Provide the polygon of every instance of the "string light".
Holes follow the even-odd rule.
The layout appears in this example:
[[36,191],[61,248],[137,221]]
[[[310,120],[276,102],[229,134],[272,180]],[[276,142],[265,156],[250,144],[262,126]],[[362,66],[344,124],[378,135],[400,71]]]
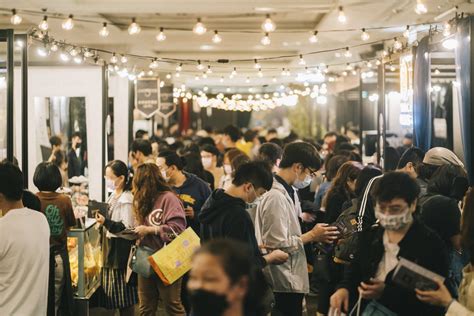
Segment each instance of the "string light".
[[46,57],[48,55],[48,51],[45,46],[41,46],[37,48],[37,54],[41,57]]
[[260,64],[259,64],[257,59],[254,59],[254,68],[257,69],[261,68]]
[[408,24],[406,27],[406,30],[404,31],[403,36],[408,39],[410,35],[410,27]]
[[368,60],[367,65],[368,68],[372,68],[373,66],[371,62],[369,61]]
[[339,6],[338,21],[343,24],[345,24],[347,21],[347,19],[342,6]]
[[445,36],[449,36],[451,33],[451,27],[450,23],[446,22],[444,25],[443,31],[443,35]]
[[16,9],[12,9],[12,15],[10,19],[11,23],[11,24],[15,25],[19,25],[22,21],[22,17],[18,15]]
[[348,58],[352,57],[352,53],[350,52],[349,47],[346,47],[346,49],[344,55],[347,59]]
[[65,30],[72,30],[74,27],[73,16],[71,13],[66,20],[62,23],[62,28]]
[[258,74],[258,75],[261,79],[263,76],[262,69],[259,69]]
[[277,82],[277,81],[276,77],[273,77],[272,80],[273,82]]
[[353,70],[353,67],[348,63],[347,62],[346,70],[350,71]]
[[50,48],[50,50],[54,52],[58,51],[59,48],[56,42],[53,42]]
[[234,67],[232,72],[231,75],[232,76],[236,76],[237,74],[236,67]]
[[246,79],[246,83],[250,83],[250,78],[248,76]]
[[197,69],[199,70],[203,70],[204,68],[204,66],[202,65],[200,60],[198,60]]
[[397,38],[396,36],[394,39],[394,44],[393,46],[395,50],[399,50],[402,49],[403,45],[402,44]]
[[107,27],[107,23],[105,22],[104,21],[103,26],[99,32],[99,35],[102,37],[108,37],[110,33]]
[[141,28],[137,22],[135,17],[131,19],[133,20],[128,28],[128,33],[131,35],[135,35],[141,32]]
[[153,70],[149,70],[147,73],[148,76],[153,76],[154,74]]
[[39,29],[43,31],[47,31],[49,27],[49,25],[47,21],[48,19],[49,18],[45,15],[43,18],[43,19],[39,25],[38,24]]
[[306,65],[306,63],[304,59],[302,54],[300,54],[299,65]]
[[340,52],[336,51],[335,53],[335,57],[338,58],[340,58],[342,56]]
[[271,19],[269,14],[267,14],[265,19],[261,26],[263,31],[268,33],[276,30],[276,26],[274,22]]
[[212,72],[211,66],[209,65],[208,64],[207,74],[211,74]]
[[156,36],[156,40],[160,42],[161,41],[167,40],[166,39],[166,35],[164,33],[164,28],[162,27],[160,27],[160,31],[158,35]]
[[122,64],[123,64],[127,63],[128,59],[125,55],[122,55],[120,60]]
[[286,72],[285,68],[282,68],[281,76],[286,76]]
[[81,56],[75,56],[77,57],[73,57],[75,58],[73,59],[76,64],[81,64],[83,61],[83,57]]
[[396,71],[396,67],[392,64],[391,66],[390,64],[390,71],[395,72]]
[[201,22],[201,18],[197,18],[197,22],[193,28],[193,32],[198,35],[202,35],[206,33],[207,29],[203,23]]
[[425,14],[429,11],[428,10],[426,6],[422,1],[423,0],[417,0],[416,4],[415,9],[416,14],[423,15],[421,14]]
[[156,58],[155,57],[149,65],[149,68],[154,69],[158,68],[159,64],[158,66],[158,62]]
[[364,41],[366,41],[370,39],[370,35],[366,32],[365,28],[362,29],[361,39]]
[[73,47],[69,53],[70,53],[70,55],[74,57],[78,55],[79,53],[76,47]]
[[89,58],[93,57],[94,55],[94,53],[89,50],[85,50],[84,53],[84,57]]
[[177,72],[181,72],[182,70],[182,63],[179,63],[181,64],[177,65],[176,70]]
[[261,44],[266,46],[271,44],[271,39],[270,41],[269,33],[265,33],[264,37],[261,40]]
[[66,51],[61,51],[60,55],[60,59],[64,62],[68,62],[70,59],[70,55],[65,52]]
[[377,59],[376,61],[376,65],[379,66],[381,65],[381,61]]
[[203,71],[202,77],[203,79],[207,79],[207,74],[204,72]]
[[178,71],[176,74],[175,72],[175,77],[178,78],[180,77],[180,73]]
[[312,43],[317,43],[318,41],[318,36],[317,38],[318,31],[314,31],[314,32],[309,38],[309,42]]
[[112,57],[110,59],[110,63],[115,64],[118,62],[118,59],[115,53],[113,53]]
[[222,42],[222,38],[219,34],[217,30],[214,31],[214,37],[213,35],[212,42],[216,44],[217,44]]
[[224,82],[224,78],[223,75],[220,79],[220,83],[223,83]]
[[199,81],[200,79],[200,77],[196,75],[195,78],[196,81]]
[[342,74],[343,76],[347,76],[348,75],[347,71],[343,71]]

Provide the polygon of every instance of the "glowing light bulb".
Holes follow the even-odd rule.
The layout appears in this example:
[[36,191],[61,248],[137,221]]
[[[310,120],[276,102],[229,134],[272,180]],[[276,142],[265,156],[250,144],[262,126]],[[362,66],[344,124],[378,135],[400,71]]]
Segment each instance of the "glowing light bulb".
[[199,70],[203,70],[204,69],[204,65],[202,65],[200,60],[198,60],[197,70],[198,69]]
[[205,72],[202,74],[202,78],[205,79],[207,78],[207,74]]
[[364,41],[366,41],[370,39],[370,35],[366,32],[365,28],[362,29],[361,39]]
[[390,71],[394,72],[395,70],[396,72],[396,67],[394,65],[390,65]]
[[345,24],[347,21],[347,19],[342,6],[339,6],[338,19],[339,22],[343,24]]
[[372,68],[373,66],[371,62],[369,62],[371,61],[367,62],[367,66],[368,68]]
[[269,14],[267,14],[265,19],[261,26],[263,31],[268,32],[266,33],[272,32],[276,30],[276,26],[274,22],[271,19]]
[[350,52],[349,47],[346,47],[346,50],[344,54],[345,57],[348,58],[352,57],[352,53]]
[[77,56],[79,52],[78,51],[76,48],[77,47],[73,47],[70,51],[71,52],[69,52],[72,57],[73,57]]
[[149,68],[154,69],[158,68],[158,62],[156,58],[154,59],[153,59],[149,66]]
[[114,52],[112,56],[110,59],[110,63],[115,64],[118,62],[118,58]]
[[347,71],[343,71],[342,74],[343,76],[347,76],[348,75]]
[[65,30],[72,30],[74,26],[73,16],[71,13],[66,20],[62,23],[62,28]]
[[180,77],[180,73],[178,71],[176,74],[175,72],[175,77],[178,78]]
[[167,78],[168,80],[172,78],[171,72],[170,74],[169,72],[166,76],[166,80]]
[[128,58],[124,55],[122,55],[120,60],[122,64],[123,63],[124,64],[128,62]]
[[258,75],[261,79],[263,76],[262,70],[260,69],[259,68]]
[[302,54],[300,54],[299,65],[306,65],[306,63],[304,59]]
[[60,54],[60,59],[64,62],[68,62],[70,59],[70,55],[68,54],[64,51],[63,50]]
[[51,50],[51,51],[55,52],[58,51],[59,48],[56,42],[53,42],[50,48]]
[[274,83],[278,81],[277,80],[276,77],[273,77],[272,80]]
[[220,43],[222,42],[222,38],[219,34],[217,30],[215,30],[214,33],[215,33],[212,39],[212,42],[216,44]]
[[437,67],[434,72],[435,75],[439,75],[441,73],[439,69]]
[[257,59],[254,59],[254,68],[257,69],[261,68],[260,64],[258,63]]
[[76,64],[81,64],[83,61],[83,57],[81,56],[75,56],[77,57],[73,57],[75,58],[73,59]]
[[281,74],[281,76],[286,76],[286,72],[285,68],[283,68]]
[[99,34],[101,37],[105,37],[109,36],[110,33],[107,27],[107,23],[105,22],[104,21],[103,26],[99,32]]
[[416,7],[415,5],[415,10],[416,14],[423,15],[421,14],[425,14],[429,11],[428,10],[426,6],[422,1],[423,0],[417,0]]
[[201,18],[199,18],[198,17],[197,22],[193,28],[193,32],[198,35],[202,35],[206,33],[207,29],[203,23],[201,22]]
[[402,49],[403,46],[401,42],[395,37],[394,40],[394,44],[393,46],[395,50],[399,50]]
[[318,41],[318,36],[317,38],[318,31],[314,31],[314,32],[309,38],[309,42],[312,43],[317,43]]
[[381,65],[381,61],[380,60],[376,60],[376,65],[379,66]]
[[166,40],[166,35],[164,33],[164,28],[161,27],[160,29],[160,33],[156,36],[156,40],[158,41],[162,41]]
[[12,9],[12,15],[10,19],[11,23],[11,24],[15,25],[19,25],[22,21],[22,17],[18,15],[16,9]]
[[265,46],[270,45],[271,43],[270,36],[269,38],[269,33],[265,33],[264,37],[261,40],[261,44]]
[[407,24],[406,29],[403,34],[403,35],[405,38],[409,38],[410,34],[410,26],[408,25]]
[[196,75],[195,78],[196,81],[199,81],[200,79],[200,77]]
[[342,56],[340,52],[335,52],[335,56],[336,58],[340,58]]
[[37,52],[38,56],[42,57],[46,57],[49,53],[46,47],[42,46],[37,48]]
[[128,28],[128,33],[131,35],[135,35],[139,33],[140,33],[141,29],[140,25],[136,22],[136,18],[132,18],[132,21],[129,27]]
[[150,69],[147,73],[148,76],[153,76],[154,74],[155,73],[151,70]]
[[212,74],[212,70],[210,65],[208,65],[207,74]]
[[348,63],[347,62],[346,70],[350,71],[353,70],[353,67]]
[[177,64],[176,71],[178,72],[182,71],[182,64],[181,62],[178,66]]
[[224,78],[223,75],[220,79],[220,83],[223,83],[224,82]]
[[39,29],[43,31],[47,31],[49,27],[49,25],[47,21],[48,19],[49,18],[45,15],[43,18],[43,19],[39,25],[38,24]]
[[443,35],[445,36],[449,36],[451,33],[451,27],[450,23],[446,22],[444,25],[443,31]]
[[250,78],[248,76],[246,79],[246,83],[250,83]]
[[231,74],[232,76],[236,76],[237,74],[236,68],[235,66]]

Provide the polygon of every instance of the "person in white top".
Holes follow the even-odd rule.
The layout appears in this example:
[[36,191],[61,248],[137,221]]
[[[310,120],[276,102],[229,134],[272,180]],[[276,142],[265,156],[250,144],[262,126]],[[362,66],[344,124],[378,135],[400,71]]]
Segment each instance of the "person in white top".
[[21,171],[11,163],[0,163],[0,208],[2,217],[0,217],[0,315],[38,316],[47,314],[47,303],[49,268],[49,249],[50,229],[46,217],[41,213],[24,207],[22,202],[23,188],[23,176]]

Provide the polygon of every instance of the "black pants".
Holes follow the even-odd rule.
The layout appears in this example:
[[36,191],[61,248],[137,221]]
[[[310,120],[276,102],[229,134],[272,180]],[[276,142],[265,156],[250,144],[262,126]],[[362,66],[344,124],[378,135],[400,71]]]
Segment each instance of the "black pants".
[[302,316],[302,306],[304,294],[300,293],[274,293],[275,299],[275,306],[272,312],[272,316]]

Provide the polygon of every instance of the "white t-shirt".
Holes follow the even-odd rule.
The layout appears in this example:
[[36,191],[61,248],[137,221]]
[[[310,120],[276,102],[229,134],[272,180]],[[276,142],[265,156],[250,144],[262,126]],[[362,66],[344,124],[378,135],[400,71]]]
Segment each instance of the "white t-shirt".
[[375,277],[376,279],[381,281],[385,281],[387,275],[391,271],[396,267],[399,261],[397,257],[400,249],[399,245],[396,243],[390,243],[388,237],[386,230],[383,236],[383,242],[385,250],[384,255],[380,263],[379,262],[378,270]]
[[46,218],[43,214],[33,210],[25,208],[11,210],[0,220],[0,315],[23,316],[39,316],[46,315],[47,311],[48,277],[49,273],[49,249],[50,229]]

